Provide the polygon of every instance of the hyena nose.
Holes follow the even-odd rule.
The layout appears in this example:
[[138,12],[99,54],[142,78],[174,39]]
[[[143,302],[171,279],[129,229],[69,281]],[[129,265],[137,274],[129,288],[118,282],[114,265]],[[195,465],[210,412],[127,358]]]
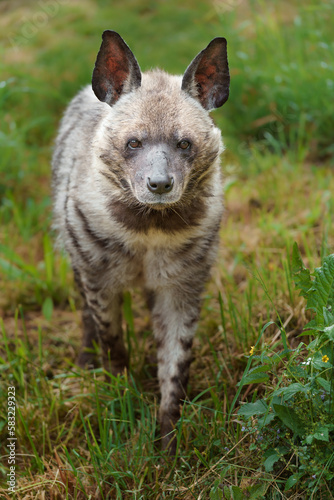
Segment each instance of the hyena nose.
[[150,178],[149,176],[147,179],[147,186],[148,188],[152,193],[161,194],[167,193],[171,191],[173,187],[174,183],[174,178],[166,173],[163,174],[157,175],[156,175]]

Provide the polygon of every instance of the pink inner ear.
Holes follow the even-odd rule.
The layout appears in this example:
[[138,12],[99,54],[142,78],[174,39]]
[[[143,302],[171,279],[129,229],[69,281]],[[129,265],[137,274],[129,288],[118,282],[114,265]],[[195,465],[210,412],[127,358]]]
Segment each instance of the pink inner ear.
[[111,105],[116,102],[122,93],[127,92],[140,86],[141,82],[141,74],[139,66],[132,52],[119,35],[115,32],[107,30],[102,34],[102,43],[98,53],[92,78],[92,84],[93,90],[98,99]]
[[206,98],[208,93],[209,93],[210,89],[214,83],[217,72],[217,68],[215,64],[210,64],[206,63],[204,64],[200,64],[196,71],[195,78],[196,82],[200,85],[199,92],[199,96]]
[[108,48],[106,56],[106,67],[109,74],[108,76],[113,83],[113,85],[118,91],[122,87],[124,82],[127,78],[129,73],[129,66],[128,61],[124,53],[117,45],[112,45],[114,46]]
[[217,68],[215,64],[207,64],[203,67],[201,67],[201,64],[197,72],[197,80],[209,79],[210,81],[217,73]]
[[210,80],[214,79],[216,74],[217,74],[217,68],[215,64],[200,64],[197,70],[196,75],[196,79],[200,84],[204,83],[208,80]]

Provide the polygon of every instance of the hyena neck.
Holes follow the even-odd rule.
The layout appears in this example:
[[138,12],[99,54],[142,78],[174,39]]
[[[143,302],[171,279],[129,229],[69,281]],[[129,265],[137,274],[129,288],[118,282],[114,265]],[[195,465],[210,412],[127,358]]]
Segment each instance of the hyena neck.
[[138,207],[134,205],[129,205],[126,200],[111,200],[109,207],[113,217],[124,227],[129,230],[142,233],[147,233],[151,230],[159,230],[170,234],[193,228],[199,225],[206,212],[206,207],[204,199],[200,196],[192,199],[190,203],[186,205],[179,205],[167,207],[163,209],[154,209]]

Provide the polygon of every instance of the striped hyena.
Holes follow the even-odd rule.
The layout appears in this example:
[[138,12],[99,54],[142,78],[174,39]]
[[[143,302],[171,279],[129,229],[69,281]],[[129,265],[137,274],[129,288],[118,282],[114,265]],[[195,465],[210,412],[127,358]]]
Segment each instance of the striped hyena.
[[184,399],[191,359],[191,347],[200,311],[201,295],[217,250],[219,229],[223,206],[220,155],[223,149],[220,132],[215,126],[207,111],[224,105],[229,95],[229,74],[225,38],[216,38],[192,60],[183,77],[170,75],[160,70],[142,73],[133,53],[116,31],[105,31],[94,69],[91,86],[86,87],[73,99],[62,120],[53,157],[53,182],[55,225],[71,258],[76,282],[84,299],[83,318],[83,342],[78,362],[81,367],[95,365],[93,344],[100,341],[104,368],[115,376],[128,366],[127,352],[123,343],[121,309],[123,290],[140,282],[147,294],[158,353],[158,374],[161,392],[160,423],[163,448],[175,453],[175,440],[170,436],[180,413],[180,401]]

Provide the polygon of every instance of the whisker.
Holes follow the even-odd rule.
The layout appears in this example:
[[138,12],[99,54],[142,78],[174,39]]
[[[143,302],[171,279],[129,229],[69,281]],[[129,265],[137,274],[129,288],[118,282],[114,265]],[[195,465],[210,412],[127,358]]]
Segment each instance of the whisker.
[[186,221],[184,219],[173,207],[170,207],[170,208],[175,214],[179,216],[179,217],[185,224],[189,226],[189,223]]

